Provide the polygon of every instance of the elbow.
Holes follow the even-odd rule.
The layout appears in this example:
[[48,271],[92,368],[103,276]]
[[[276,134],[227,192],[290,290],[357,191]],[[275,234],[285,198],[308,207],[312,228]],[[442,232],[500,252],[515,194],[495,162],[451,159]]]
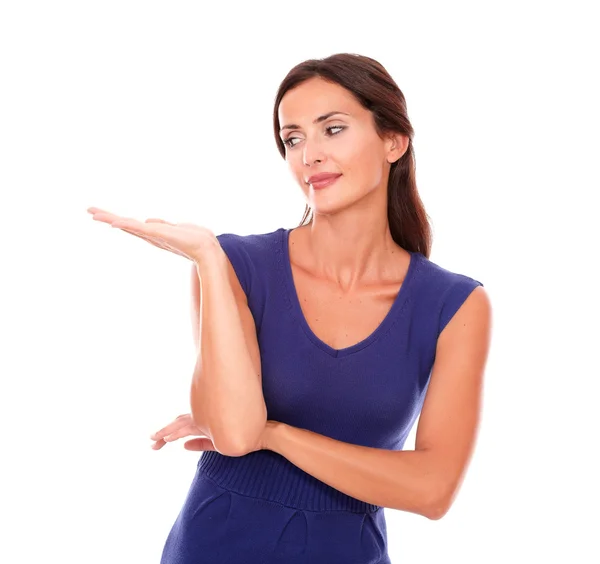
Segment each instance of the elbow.
[[213,443],[216,451],[225,456],[234,457],[240,457],[246,455],[251,451],[247,447],[246,443],[239,441],[233,441],[229,438],[225,438],[223,439],[213,439]]
[[449,505],[442,503],[428,504],[422,513],[422,514],[430,520],[439,520],[447,514],[449,507]]
[[252,429],[249,425],[245,436],[227,437],[213,441],[215,448],[223,455],[234,457],[240,457],[250,453],[261,449],[261,441],[264,430],[266,426],[266,416],[263,422],[262,418]]
[[447,514],[451,506],[453,497],[451,490],[445,487],[432,487],[429,491],[422,509],[421,514],[430,520],[439,520]]
[[266,426],[267,420],[267,409],[263,400],[261,408],[254,413],[252,419],[247,422],[244,426],[243,433],[240,432],[237,437],[232,437],[235,439],[232,444],[228,445],[228,456],[241,456],[261,449],[261,443]]
[[240,457],[255,451],[260,450],[260,445],[263,426],[260,432],[255,434],[244,437],[226,437],[213,439],[213,443],[217,451],[226,456],[235,457]]
[[221,454],[227,456],[241,456],[243,451],[244,443],[241,441],[236,440],[227,433],[223,433],[213,428],[206,422],[203,425],[198,423],[202,420],[197,413],[192,410],[192,420],[197,427],[210,438],[216,451]]
[[[243,431],[232,432],[223,427],[209,429],[210,433],[210,437],[216,450],[222,455],[234,457],[239,457],[260,449],[259,445],[266,425],[267,417],[266,406],[251,421],[247,421],[243,426]],[[196,420],[194,414],[192,413],[193,420]]]

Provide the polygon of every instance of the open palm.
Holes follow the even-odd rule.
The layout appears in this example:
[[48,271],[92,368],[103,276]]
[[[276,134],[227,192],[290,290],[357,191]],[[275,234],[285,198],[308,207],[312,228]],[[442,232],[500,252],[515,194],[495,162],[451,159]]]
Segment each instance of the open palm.
[[95,207],[90,207],[87,211],[92,215],[94,220],[104,222],[147,241],[157,247],[174,253],[194,261],[198,261],[208,253],[217,251],[220,247],[218,240],[212,231],[204,227],[188,223],[172,223],[156,218],[150,218],[142,222],[131,218],[123,217]]

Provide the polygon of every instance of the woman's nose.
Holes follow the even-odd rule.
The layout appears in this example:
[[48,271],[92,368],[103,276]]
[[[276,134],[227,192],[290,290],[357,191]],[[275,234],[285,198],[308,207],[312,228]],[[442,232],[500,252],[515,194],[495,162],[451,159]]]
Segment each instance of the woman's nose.
[[325,160],[325,156],[321,147],[319,144],[313,141],[309,142],[305,140],[303,150],[303,163],[306,165],[312,165],[317,162],[321,162]]

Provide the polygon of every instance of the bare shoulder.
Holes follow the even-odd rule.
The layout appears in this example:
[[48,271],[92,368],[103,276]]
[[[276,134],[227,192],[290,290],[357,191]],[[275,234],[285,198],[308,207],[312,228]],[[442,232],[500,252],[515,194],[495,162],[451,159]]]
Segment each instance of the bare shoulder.
[[439,337],[438,342],[438,348],[442,347],[448,341],[453,341],[457,339],[472,338],[485,341],[489,339],[491,330],[492,318],[492,306],[490,298],[486,289],[482,286],[477,286],[464,301]]

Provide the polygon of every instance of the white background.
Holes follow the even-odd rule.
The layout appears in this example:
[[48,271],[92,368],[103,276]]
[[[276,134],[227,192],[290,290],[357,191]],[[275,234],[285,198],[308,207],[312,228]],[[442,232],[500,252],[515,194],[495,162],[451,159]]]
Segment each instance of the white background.
[[594,536],[598,529],[598,370],[597,216],[599,128],[598,35],[591,2],[345,2],[217,3],[106,1],[3,2],[0,9],[1,366],[0,562],[7,563],[158,563],[164,541],[187,492],[199,454],[183,450],[182,440],[153,452],[149,435],[186,411],[194,357],[190,319],[189,262],[90,218],[85,209],[94,205],[126,216],[195,222],[218,232],[262,233],[299,224],[305,203],[277,150],[272,131],[272,104],[278,85],[292,66],[306,59],[347,51],[367,55],[383,63],[404,93],[414,129],[418,188],[433,222],[435,239],[431,261],[484,282],[494,305],[494,335],[486,376],[484,408],[477,447],[464,483],[450,512],[441,521],[387,509],[390,554],[394,563],[599,562]]

